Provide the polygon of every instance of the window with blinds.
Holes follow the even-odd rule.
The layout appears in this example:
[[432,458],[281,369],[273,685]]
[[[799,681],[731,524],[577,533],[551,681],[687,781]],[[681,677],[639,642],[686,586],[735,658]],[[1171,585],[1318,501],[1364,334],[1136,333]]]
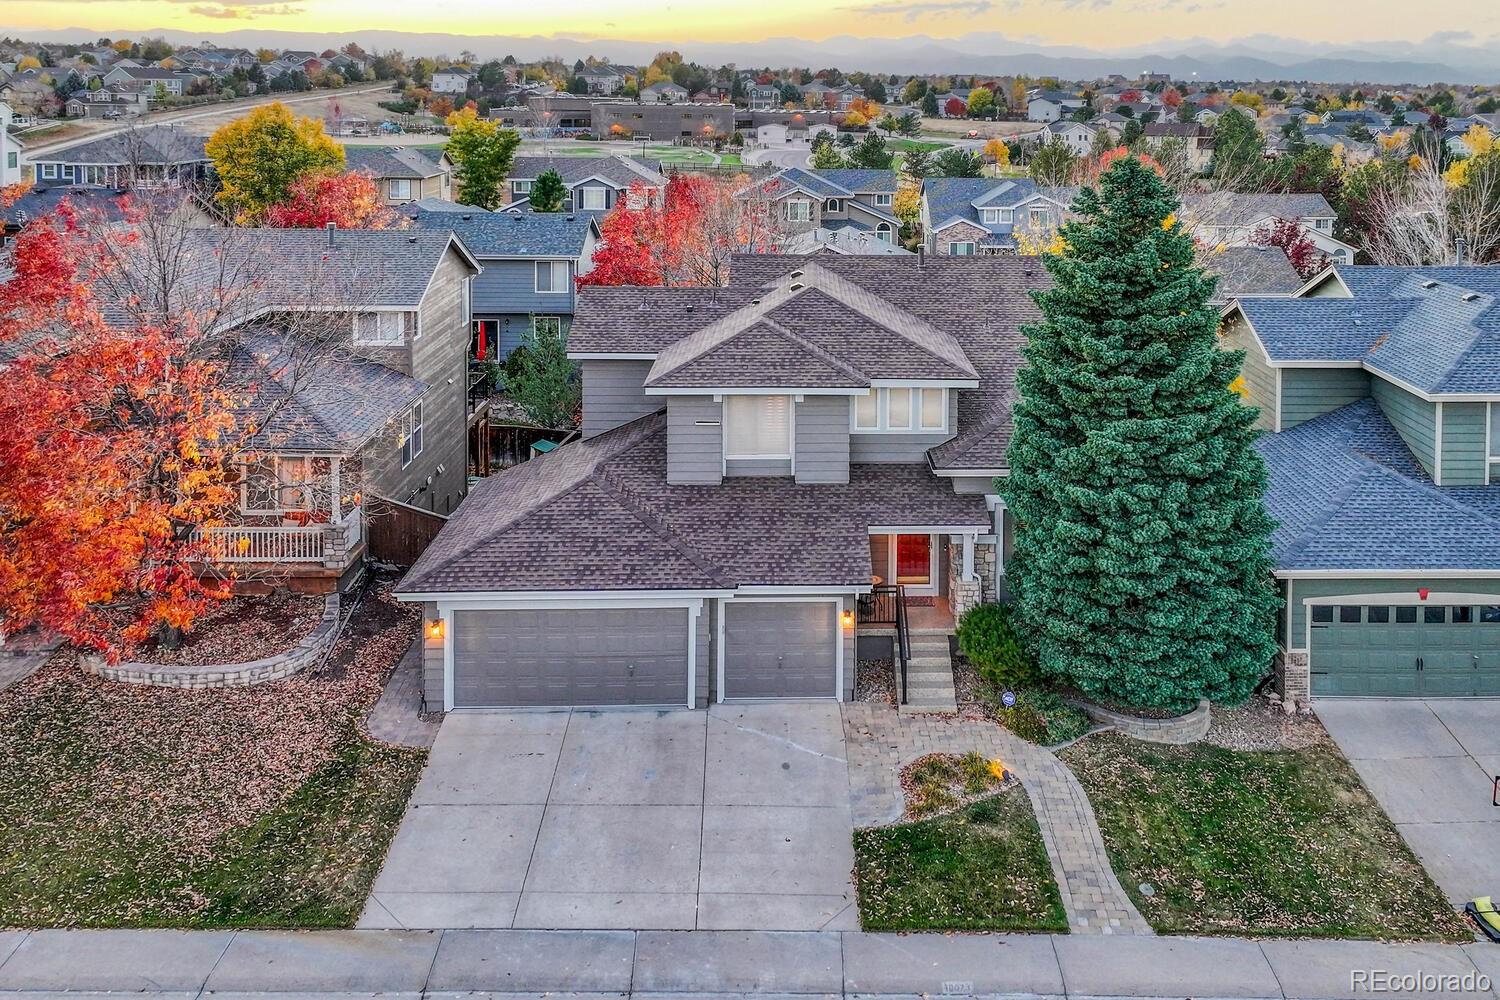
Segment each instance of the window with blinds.
[[792,453],[791,436],[791,399],[787,396],[749,396],[735,395],[724,397],[725,443],[725,458],[732,459],[770,458],[789,459]]

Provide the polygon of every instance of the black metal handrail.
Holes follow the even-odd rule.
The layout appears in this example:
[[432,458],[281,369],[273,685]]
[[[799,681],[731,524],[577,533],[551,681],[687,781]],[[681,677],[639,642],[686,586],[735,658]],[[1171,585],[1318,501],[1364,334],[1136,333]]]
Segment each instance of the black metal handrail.
[[864,625],[889,626],[894,629],[893,652],[899,674],[901,703],[907,702],[907,675],[910,656],[910,643],[905,586],[898,584],[877,584],[859,601],[859,622]]

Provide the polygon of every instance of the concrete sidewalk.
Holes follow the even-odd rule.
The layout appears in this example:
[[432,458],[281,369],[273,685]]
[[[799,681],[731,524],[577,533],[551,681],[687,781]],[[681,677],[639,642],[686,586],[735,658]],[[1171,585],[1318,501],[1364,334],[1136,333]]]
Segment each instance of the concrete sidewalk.
[[1368,942],[1006,935],[870,934],[855,932],[567,931],[499,930],[288,932],[42,931],[0,933],[0,992],[0,997],[76,996],[78,991],[116,991],[183,1000],[276,994],[283,997],[382,996],[418,998],[506,994],[763,994],[834,997],[853,995],[997,995],[1045,998],[1083,997],[1350,998],[1409,995],[1496,998],[1495,981],[1500,980],[1500,945],[1390,945]]

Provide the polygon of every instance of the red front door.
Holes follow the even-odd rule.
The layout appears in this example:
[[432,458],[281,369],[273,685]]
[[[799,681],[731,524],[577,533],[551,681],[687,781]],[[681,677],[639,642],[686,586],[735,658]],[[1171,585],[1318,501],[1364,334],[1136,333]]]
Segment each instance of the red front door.
[[931,536],[924,534],[898,534],[896,538],[896,582],[908,585],[923,586],[930,585],[932,581],[931,571]]

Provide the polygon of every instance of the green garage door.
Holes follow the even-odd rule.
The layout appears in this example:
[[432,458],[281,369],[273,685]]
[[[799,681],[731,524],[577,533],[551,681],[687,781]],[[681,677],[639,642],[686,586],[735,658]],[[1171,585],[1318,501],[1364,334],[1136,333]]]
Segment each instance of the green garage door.
[[1500,694],[1500,605],[1442,605],[1400,606],[1347,604],[1313,606],[1310,639],[1312,694],[1325,696],[1452,697]]

